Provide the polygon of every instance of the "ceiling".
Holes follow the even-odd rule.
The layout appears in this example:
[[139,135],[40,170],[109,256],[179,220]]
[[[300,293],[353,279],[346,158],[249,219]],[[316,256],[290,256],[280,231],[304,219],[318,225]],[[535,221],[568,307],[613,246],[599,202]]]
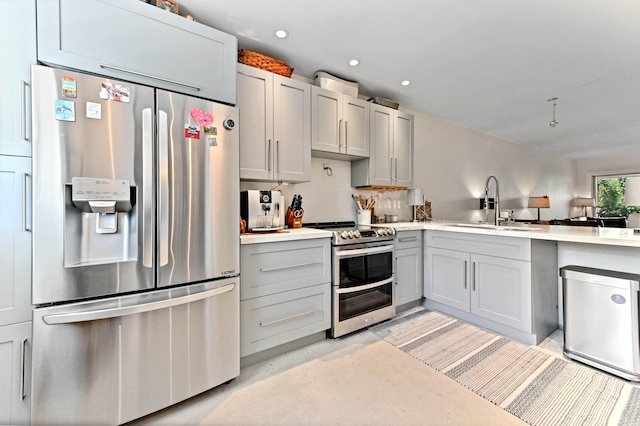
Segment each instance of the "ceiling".
[[[311,78],[316,70],[323,70],[359,83],[361,94],[384,97],[400,102],[400,109],[409,109],[510,141],[570,158],[584,158],[640,152],[640,2],[629,0],[606,1],[602,0],[328,0],[320,1],[280,0],[178,0],[181,14],[191,14],[200,22],[237,36],[240,49],[257,51],[281,59],[293,67],[295,74]],[[552,97],[558,97],[556,112],[557,128],[549,127],[552,116]],[[290,35],[280,40],[274,36],[275,29],[286,29]],[[355,57],[361,62],[357,67],[348,66],[348,61]],[[400,86],[401,80],[411,80],[410,86]]]

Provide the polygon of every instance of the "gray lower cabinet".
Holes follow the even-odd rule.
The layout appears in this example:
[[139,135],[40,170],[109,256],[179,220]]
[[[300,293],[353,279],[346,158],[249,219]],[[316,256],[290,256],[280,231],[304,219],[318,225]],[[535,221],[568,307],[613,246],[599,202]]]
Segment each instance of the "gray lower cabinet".
[[23,322],[31,320],[31,218],[31,159],[27,157],[0,156],[0,192],[2,204],[0,211],[0,269],[2,276],[0,283],[0,326]]
[[233,36],[140,1],[104,0],[37,0],[38,60],[43,63],[71,68],[161,88],[194,96],[232,104],[236,104],[236,83],[237,39]]
[[424,262],[422,244],[422,231],[399,231],[397,234],[395,252],[396,292],[396,306],[400,306],[421,299],[423,292],[423,266]]
[[241,245],[241,358],[330,328],[331,324],[331,273],[330,240],[326,238]]
[[3,83],[3,90],[0,99],[0,155],[31,156],[31,140],[30,119],[31,115],[30,88],[30,65],[36,63],[36,19],[35,0],[3,0],[2,5],[3,10],[0,16],[0,48],[4,58],[0,70],[0,79]]
[[30,424],[30,398],[31,346],[31,321],[0,327],[0,424],[7,425]]
[[427,307],[445,312],[531,344],[537,344],[557,328],[557,250],[555,242],[533,240],[526,238],[506,237],[437,231],[427,231],[425,238],[425,262],[427,270],[425,277],[425,294]]

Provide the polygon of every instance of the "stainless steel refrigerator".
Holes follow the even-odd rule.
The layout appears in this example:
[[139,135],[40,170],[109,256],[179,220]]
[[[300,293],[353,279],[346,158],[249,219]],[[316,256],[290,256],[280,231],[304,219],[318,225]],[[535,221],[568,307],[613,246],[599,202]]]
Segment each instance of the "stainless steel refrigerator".
[[239,376],[239,157],[237,108],[137,84],[41,66],[32,66],[33,118],[33,305],[32,423],[37,424],[120,424],[159,410]]

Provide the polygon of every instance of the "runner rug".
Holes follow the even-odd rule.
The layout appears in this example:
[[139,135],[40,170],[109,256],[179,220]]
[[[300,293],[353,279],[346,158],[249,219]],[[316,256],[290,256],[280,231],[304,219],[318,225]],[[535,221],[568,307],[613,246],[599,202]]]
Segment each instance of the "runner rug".
[[371,327],[370,331],[389,343],[449,377],[526,422],[534,426],[557,425],[640,425],[640,388],[628,382],[561,357],[483,330],[477,327],[436,312],[423,310]]

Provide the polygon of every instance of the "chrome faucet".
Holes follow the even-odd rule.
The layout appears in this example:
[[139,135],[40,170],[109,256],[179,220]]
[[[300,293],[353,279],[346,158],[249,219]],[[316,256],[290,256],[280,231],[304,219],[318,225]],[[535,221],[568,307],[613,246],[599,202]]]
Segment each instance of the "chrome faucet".
[[492,178],[495,182],[495,191],[494,212],[495,210],[494,224],[497,225],[499,224],[500,199],[499,192],[499,184],[497,179],[494,175],[490,175],[487,179],[485,186],[484,206],[485,214],[485,222],[488,222],[489,199],[488,195],[489,189],[489,183]]

